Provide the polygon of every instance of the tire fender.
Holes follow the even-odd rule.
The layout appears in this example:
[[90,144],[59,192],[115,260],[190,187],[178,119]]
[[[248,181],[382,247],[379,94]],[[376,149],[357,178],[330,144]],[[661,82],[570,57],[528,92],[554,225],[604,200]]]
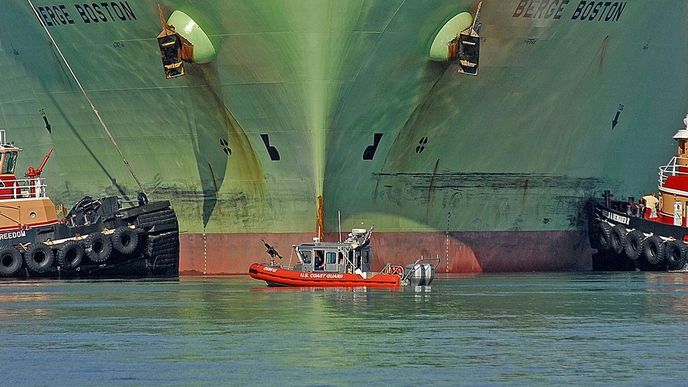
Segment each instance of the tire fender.
[[125,226],[123,226],[116,229],[111,236],[112,245],[114,249],[123,254],[128,255],[134,252],[138,245],[139,239],[139,235],[135,230]]
[[20,271],[23,266],[23,258],[21,253],[14,247],[8,246],[0,249],[0,277],[11,277],[16,275]]
[[666,243],[666,248],[665,253],[668,266],[670,270],[677,270],[681,269],[685,266],[686,262],[686,245],[681,241],[677,240],[673,240]]
[[112,243],[108,237],[100,233],[95,233],[89,235],[84,241],[84,249],[86,254],[93,263],[103,263],[108,260],[112,252]]
[[657,235],[653,235],[645,241],[645,245],[643,249],[643,255],[647,262],[652,265],[658,265],[664,261],[665,257],[665,245],[663,240]]
[[613,250],[616,254],[620,254],[624,251],[626,243],[627,230],[624,226],[616,224],[611,231],[611,236],[610,243]]
[[60,267],[64,270],[73,270],[80,266],[85,252],[83,246],[76,241],[71,240],[62,244],[57,251],[57,262]]
[[632,260],[637,260],[643,252],[646,238],[644,234],[638,230],[633,230],[627,234],[626,238],[626,242],[624,250],[626,257]]
[[598,250],[603,252],[611,250],[611,233],[612,227],[605,222],[600,222],[597,227],[598,241]]
[[37,243],[31,245],[26,251],[24,255],[24,261],[27,267],[32,271],[36,273],[44,273],[52,268],[54,259],[54,252],[50,247],[43,243]]

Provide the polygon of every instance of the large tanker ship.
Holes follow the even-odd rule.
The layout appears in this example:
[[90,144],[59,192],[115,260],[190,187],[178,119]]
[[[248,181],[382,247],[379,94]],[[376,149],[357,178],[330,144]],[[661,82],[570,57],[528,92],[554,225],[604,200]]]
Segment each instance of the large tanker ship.
[[[325,240],[337,240],[336,230],[374,226],[378,269],[388,261],[407,263],[424,256],[439,256],[438,272],[583,270],[591,268],[591,253],[585,230],[585,200],[607,188],[619,193],[653,189],[649,176],[658,160],[673,149],[671,137],[688,101],[688,34],[685,27],[688,5],[684,0],[581,1],[575,0],[214,0],[169,0],[157,1],[9,0],[0,5],[0,128],[8,129],[17,142],[26,145],[24,162],[35,164],[50,146],[56,150],[46,172],[57,202],[71,203],[85,195],[134,194],[143,188],[150,198],[170,199],[180,220],[181,274],[245,274],[250,263],[263,254],[261,238],[285,252],[293,242],[324,233]],[[166,63],[161,28],[182,35],[193,47],[192,61],[181,68]],[[456,36],[466,30],[476,46],[470,66],[456,59]]]

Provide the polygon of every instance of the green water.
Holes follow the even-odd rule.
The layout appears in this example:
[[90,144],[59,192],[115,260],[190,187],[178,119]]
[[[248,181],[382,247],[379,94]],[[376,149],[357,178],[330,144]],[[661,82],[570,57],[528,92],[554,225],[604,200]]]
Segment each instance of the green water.
[[0,282],[0,333],[3,385],[74,385],[117,384],[230,385],[459,384],[617,384],[684,383],[688,375],[686,368],[688,336],[688,278],[684,274],[620,273],[576,274],[486,275],[437,279],[430,291],[399,290],[275,289],[248,278],[183,279],[178,282]]

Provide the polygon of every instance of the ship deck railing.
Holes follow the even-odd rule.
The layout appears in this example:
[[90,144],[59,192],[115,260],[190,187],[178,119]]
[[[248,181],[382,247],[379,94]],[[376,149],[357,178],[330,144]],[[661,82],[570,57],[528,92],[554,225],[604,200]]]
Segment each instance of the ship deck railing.
[[668,178],[671,176],[688,176],[688,158],[676,156],[670,160],[668,164],[659,167],[659,177],[658,182],[660,186],[663,186]]
[[32,177],[28,178],[14,179],[0,180],[0,200],[28,199],[29,198],[43,198],[47,197],[47,186],[44,179],[40,177]]

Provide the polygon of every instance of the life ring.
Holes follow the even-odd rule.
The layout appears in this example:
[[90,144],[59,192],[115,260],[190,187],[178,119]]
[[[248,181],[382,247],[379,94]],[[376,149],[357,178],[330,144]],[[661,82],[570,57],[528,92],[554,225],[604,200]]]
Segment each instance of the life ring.
[[633,230],[627,234],[626,239],[624,250],[625,255],[632,260],[637,260],[640,256],[643,251],[645,243],[646,238],[644,234],[638,230]]
[[84,247],[86,254],[92,262],[97,263],[102,263],[107,261],[111,254],[112,250],[112,244],[109,238],[104,235],[100,233],[95,233],[88,236],[84,241]]
[[123,226],[116,229],[111,236],[112,246],[118,251],[123,254],[127,255],[133,253],[137,247],[139,239],[136,231],[126,226]]
[[71,240],[62,244],[57,251],[57,262],[60,267],[64,270],[73,270],[80,266],[83,259],[84,253],[84,248],[77,241]]
[[391,267],[390,265],[390,274],[399,276],[399,277],[403,278],[404,274],[404,267],[396,265],[392,265]]
[[685,266],[686,262],[686,245],[681,241],[676,240],[672,240],[666,243],[666,248],[665,253],[668,266],[670,270],[677,270],[681,269]]
[[36,273],[43,273],[49,270],[52,266],[54,259],[54,252],[50,247],[43,243],[37,243],[31,245],[26,251],[24,255],[24,261],[27,267],[32,271]]
[[11,277],[15,275],[19,272],[22,267],[23,263],[23,259],[21,254],[16,248],[12,247],[6,247],[1,249],[0,250],[0,276],[7,277]]
[[598,251],[609,251],[611,248],[611,232],[612,228],[608,223],[604,222],[600,222],[597,227],[598,245]]
[[643,251],[643,255],[648,263],[652,265],[657,265],[664,261],[665,257],[665,246],[663,241],[658,235],[654,235],[645,240],[645,245]]

